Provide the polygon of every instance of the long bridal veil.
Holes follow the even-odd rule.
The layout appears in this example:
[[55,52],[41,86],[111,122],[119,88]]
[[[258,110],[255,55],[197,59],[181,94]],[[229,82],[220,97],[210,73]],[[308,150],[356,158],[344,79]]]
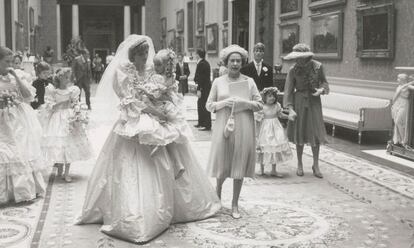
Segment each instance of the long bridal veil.
[[153,59],[155,55],[155,49],[151,38],[147,36],[134,34],[128,36],[119,46],[113,59],[104,72],[100,82],[99,82],[93,104],[93,110],[91,113],[91,121],[100,140],[94,144],[95,151],[99,151],[111,128],[118,119],[120,113],[118,108],[119,100],[113,88],[113,82],[117,80],[116,75],[117,75],[116,71],[124,64],[130,62],[128,56],[129,50],[131,47],[144,41],[148,44],[149,48],[146,66],[148,68],[153,66]]

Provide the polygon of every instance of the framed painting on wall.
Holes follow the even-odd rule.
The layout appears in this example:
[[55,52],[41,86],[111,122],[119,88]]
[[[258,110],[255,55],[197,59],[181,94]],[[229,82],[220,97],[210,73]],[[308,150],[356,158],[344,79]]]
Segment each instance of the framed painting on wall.
[[290,18],[299,17],[302,15],[302,0],[280,0],[280,19],[286,19]]
[[291,52],[294,45],[295,45],[300,42],[299,41],[299,25],[295,23],[293,24],[281,24],[280,27],[280,51],[281,55],[285,55]]
[[174,51],[179,54],[182,54],[184,51],[184,37],[182,36],[177,36],[176,39],[175,44],[176,46]]
[[342,4],[346,4],[346,0],[309,0],[309,9],[313,10],[321,8],[329,7]]
[[204,26],[205,16],[204,17],[205,11],[205,3],[203,2],[198,2],[197,5],[197,30],[201,32],[204,30]]
[[228,29],[226,28],[227,29],[223,29],[222,32],[222,36],[223,48],[227,47],[229,44]]
[[163,37],[165,37],[167,33],[166,28],[167,30],[167,26],[166,17],[162,17],[164,18],[161,18],[161,33]]
[[184,32],[184,9],[180,9],[182,10],[177,11],[176,16],[176,22],[177,28],[177,32]]
[[168,31],[167,36],[167,48],[169,48],[175,50],[176,45],[175,43],[176,39],[176,35],[175,35],[176,33],[175,29],[172,29]]
[[207,49],[207,53],[217,53],[218,51],[218,24],[211,24],[207,26],[206,27],[206,33]]
[[393,4],[371,7],[357,9],[357,56],[361,58],[385,58],[390,59],[394,58],[394,42],[395,32],[394,28],[395,16],[395,9]]
[[228,5],[229,1],[227,0],[223,0],[223,9],[222,7],[223,13],[223,22],[228,22]]
[[327,13],[311,16],[311,48],[317,58],[334,59],[342,59],[343,33],[343,11],[337,11],[335,12]]
[[197,35],[195,38],[195,48],[197,49],[201,49],[205,50],[205,37],[202,35]]
[[167,44],[166,37],[161,37],[160,40],[162,48],[162,49],[166,49],[167,48]]
[[193,1],[191,1],[187,3],[187,46],[189,50],[192,50],[194,47],[194,24],[193,5]]

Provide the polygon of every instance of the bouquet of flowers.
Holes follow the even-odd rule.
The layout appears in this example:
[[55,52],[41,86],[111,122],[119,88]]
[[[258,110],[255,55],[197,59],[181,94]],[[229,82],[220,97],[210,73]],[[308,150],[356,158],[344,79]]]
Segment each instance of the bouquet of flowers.
[[136,88],[137,90],[141,91],[151,99],[157,99],[159,98],[166,92],[167,88],[164,84],[164,80],[162,76],[157,74],[153,74],[150,78],[147,83],[140,85]]
[[16,92],[7,90],[3,90],[1,91],[0,92],[0,108],[10,108],[16,106],[17,103],[19,103],[18,100],[18,95]]
[[71,130],[77,126],[82,125],[87,125],[89,122],[89,118],[86,105],[82,103],[77,102],[72,104],[72,111],[73,109],[72,115],[69,119],[70,127]]
[[169,78],[173,78],[174,76],[175,67],[176,59],[175,61],[176,55],[173,50],[168,49],[168,53],[167,57],[168,57],[166,64],[166,77]]

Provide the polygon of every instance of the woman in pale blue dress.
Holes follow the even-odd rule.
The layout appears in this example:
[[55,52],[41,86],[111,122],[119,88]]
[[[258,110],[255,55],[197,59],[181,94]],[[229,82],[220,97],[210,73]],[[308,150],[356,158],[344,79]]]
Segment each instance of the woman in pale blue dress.
[[[221,199],[222,186],[226,178],[234,178],[233,185],[232,217],[237,219],[241,217],[238,207],[238,201],[241,190],[244,177],[254,177],[255,171],[256,154],[255,133],[255,124],[253,112],[261,110],[263,107],[262,99],[253,79],[240,73],[242,61],[247,59],[247,51],[236,45],[232,45],[222,50],[221,57],[229,72],[214,80],[206,105],[206,108],[211,112],[216,113],[216,120],[213,127],[212,144],[209,157],[208,168],[209,175],[217,179],[217,194]],[[248,99],[243,99],[236,97],[232,97],[233,93],[228,87],[233,83],[245,83],[248,90]],[[225,127],[232,111],[234,105],[234,131],[225,136]]]
[[151,64],[155,52],[150,37],[139,35],[130,35],[119,47],[116,55],[104,73],[97,92],[97,98],[106,102],[105,114],[116,116],[118,103],[121,103],[122,118],[118,118],[98,157],[95,167],[90,177],[81,216],[77,219],[79,224],[94,223],[104,223],[100,230],[105,233],[131,242],[140,243],[148,242],[159,235],[168,228],[171,223],[192,221],[209,217],[215,214],[220,209],[220,204],[210,184],[198,166],[189,145],[177,148],[176,153],[182,157],[186,171],[178,180],[174,179],[173,160],[170,152],[164,146],[160,147],[155,154],[151,154],[152,146],[141,144],[136,139],[120,135],[119,129],[125,121],[139,120],[140,113],[150,113],[161,119],[166,119],[163,114],[139,100],[139,96],[135,96],[132,89],[135,82],[146,82],[153,72]]

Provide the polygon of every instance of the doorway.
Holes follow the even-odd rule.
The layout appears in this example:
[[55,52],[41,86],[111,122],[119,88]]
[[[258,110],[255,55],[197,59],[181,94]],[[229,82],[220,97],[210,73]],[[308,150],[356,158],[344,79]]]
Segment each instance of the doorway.
[[79,14],[80,16],[80,35],[86,46],[93,56],[96,50],[100,54],[101,58],[105,59],[104,55],[110,51],[115,51],[117,46],[123,39],[123,8],[120,6],[80,6]]
[[249,2],[251,1],[241,0],[236,0],[234,1],[233,2],[233,17],[232,24],[233,22],[232,31],[232,42],[233,44],[237,44],[242,47],[248,50],[249,46]]
[[5,21],[5,25],[6,33],[5,31],[6,39],[6,47],[10,48],[11,49],[13,48],[13,44],[12,37],[13,39],[12,24],[12,4],[11,0],[5,0],[5,17],[4,15]]

